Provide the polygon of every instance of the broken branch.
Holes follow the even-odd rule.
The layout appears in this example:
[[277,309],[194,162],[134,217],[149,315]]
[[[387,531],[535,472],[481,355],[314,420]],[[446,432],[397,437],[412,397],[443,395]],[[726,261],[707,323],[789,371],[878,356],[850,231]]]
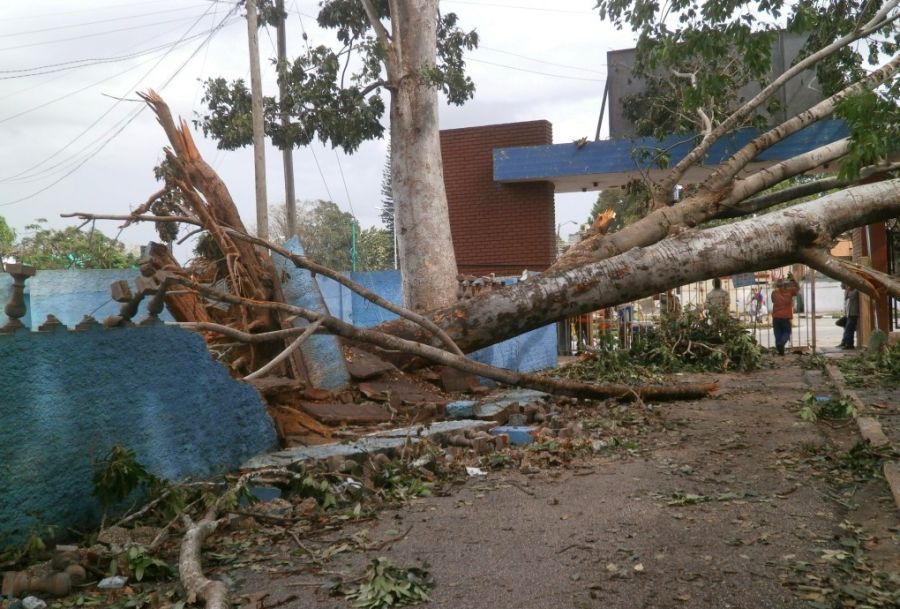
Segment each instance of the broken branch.
[[266,374],[277,366],[281,362],[291,355],[295,351],[323,324],[321,319],[311,323],[305,328],[301,335],[296,338],[290,345],[265,365],[252,373],[244,377],[245,381],[258,378]]
[[[511,385],[525,387],[560,395],[592,399],[627,398],[635,393],[642,399],[656,400],[669,399],[694,399],[703,397],[716,390],[717,386],[713,383],[695,383],[673,386],[643,386],[634,388],[623,384],[595,384],[551,378],[533,374],[521,373],[476,362],[431,346],[372,330],[361,329],[334,317],[299,307],[282,303],[250,300],[236,295],[226,294],[181,277],[171,279],[194,289],[214,299],[230,303],[282,311],[298,315],[312,322],[320,320],[329,331],[345,338],[375,345],[381,348],[400,351],[431,361]],[[230,332],[229,336],[239,339],[236,332]]]
[[[448,350],[460,356],[465,354],[442,328],[426,317],[391,302],[371,291],[342,274],[316,262],[305,256],[295,254],[284,248],[270,242],[223,225],[224,232],[240,240],[263,247],[292,261],[296,266],[330,278],[375,304],[421,326],[438,337]],[[60,215],[64,217],[77,217],[84,220],[115,220],[130,219],[134,221],[179,222],[203,226],[198,220],[184,216],[129,216],[76,212]]]

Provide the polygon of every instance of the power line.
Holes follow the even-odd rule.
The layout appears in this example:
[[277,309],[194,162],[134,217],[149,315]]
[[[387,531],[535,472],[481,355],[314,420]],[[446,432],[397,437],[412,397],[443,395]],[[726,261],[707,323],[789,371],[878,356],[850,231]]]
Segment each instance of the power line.
[[0,51],[20,50],[33,47],[53,44],[70,41],[96,37],[127,31],[174,23],[179,23],[187,21],[192,17],[188,17],[145,24],[123,28],[121,28],[66,38],[58,38],[51,40],[9,47],[0,48]]
[[[52,13],[43,13],[12,17],[0,18],[0,22],[7,21],[18,21],[33,19],[45,19],[62,15],[87,13],[88,12],[106,11],[135,6],[150,4],[159,4],[160,0],[143,0],[138,2],[129,2],[117,5],[109,5],[102,7],[72,10],[68,11],[55,11]],[[203,6],[202,2],[196,6]]]
[[5,80],[43,75],[85,67],[128,60],[172,47],[180,46],[208,34],[211,30],[207,30],[193,35],[181,40],[160,45],[128,54],[116,56],[92,58],[86,58],[26,68],[7,70],[0,70],[0,74],[15,74],[12,76],[1,76],[0,80]]
[[[559,63],[552,62],[512,52],[485,46],[478,46],[476,50],[484,50],[520,58],[530,61],[547,65],[564,68],[599,74],[606,75],[605,71]],[[598,65],[606,67],[606,63]]]
[[[146,103],[142,105],[128,117],[115,132],[110,135],[101,145],[65,174],[47,186],[35,192],[15,200],[0,204],[0,207],[8,206],[31,199],[54,186],[76,171],[101,151],[147,108]],[[223,28],[237,10],[237,4],[226,15],[214,30],[175,71],[169,78],[165,80],[159,88],[163,89],[172,82],[205,45],[209,43],[214,35]],[[196,22],[188,30],[185,35],[193,28]]]
[[342,180],[351,214],[355,218],[357,217],[353,208],[352,202],[347,184],[344,173],[342,168],[342,164],[337,149],[334,150],[337,163],[339,168],[339,172]]
[[503,64],[467,57],[467,61],[475,62],[517,71],[557,78],[582,81],[595,82],[605,82],[605,79],[571,76],[539,71]]
[[186,7],[128,15],[124,16],[79,23],[62,25],[32,30],[21,31],[7,34],[0,34],[0,38],[9,38],[28,35],[45,32],[83,27],[104,23],[134,19],[152,15],[176,13],[188,10],[195,10],[197,6]]
[[584,15],[589,14],[593,15],[597,14],[590,11],[583,11],[537,7],[518,5],[512,5],[477,1],[463,0],[444,0],[444,2],[459,4],[472,5],[482,7],[500,8],[522,10],[568,14]]
[[312,152],[313,158],[323,183],[325,189],[328,196],[329,200],[334,201],[334,199],[329,188],[323,171],[319,162],[313,146],[311,141],[308,149]]
[[[23,180],[30,180],[71,161],[93,143],[93,141],[69,158],[51,166],[38,174],[27,175],[64,151],[81,138],[117,107],[121,100],[117,100],[103,113],[77,136],[44,160],[18,173],[0,180],[0,182],[21,181],[15,179],[24,176]],[[176,45],[172,45],[165,54],[128,89],[128,92],[138,87],[143,80],[149,76],[173,50]],[[213,7],[209,6],[203,15],[199,16],[184,33],[178,42],[186,38],[190,32]],[[207,42],[220,28],[225,26],[225,22],[232,15],[233,9],[217,27],[210,30],[208,35]]]

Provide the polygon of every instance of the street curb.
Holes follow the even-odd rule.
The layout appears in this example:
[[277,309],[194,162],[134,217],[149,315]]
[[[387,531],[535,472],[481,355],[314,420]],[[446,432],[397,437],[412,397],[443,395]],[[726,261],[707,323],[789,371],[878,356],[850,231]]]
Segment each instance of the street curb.
[[[884,432],[880,423],[876,418],[857,415],[856,421],[859,432],[863,439],[868,441],[872,446],[890,446],[890,441]],[[852,401],[858,413],[863,410],[864,404],[860,398],[851,390],[847,386],[843,375],[837,367],[831,364],[825,364],[825,371],[842,398]],[[884,475],[895,502],[896,507],[900,511],[900,462],[884,462]]]

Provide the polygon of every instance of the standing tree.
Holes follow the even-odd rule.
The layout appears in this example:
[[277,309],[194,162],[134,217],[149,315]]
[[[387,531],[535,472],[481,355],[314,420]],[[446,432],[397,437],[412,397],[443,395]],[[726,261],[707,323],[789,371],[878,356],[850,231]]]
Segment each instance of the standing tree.
[[4,218],[0,215],[0,259],[11,252],[14,241],[15,243],[16,234],[14,230],[9,226]]
[[[320,27],[335,30],[341,48],[337,50],[324,46],[310,48],[291,64],[280,66],[279,75],[287,92],[281,100],[266,99],[266,130],[278,147],[307,145],[315,138],[351,152],[364,140],[382,136],[381,119],[385,109],[382,93],[389,92],[392,186],[398,230],[398,242],[405,303],[412,309],[433,309],[455,301],[457,272],[449,226],[446,194],[443,183],[438,120],[438,90],[443,91],[450,103],[462,104],[473,95],[474,85],[464,73],[463,51],[477,45],[477,34],[460,30],[454,13],[439,14],[438,0],[323,0],[318,18]],[[219,78],[206,81],[206,113],[197,121],[206,133],[218,139],[220,148],[233,149],[250,143],[249,92],[244,82]],[[284,109],[293,119],[286,128],[279,123],[279,111]],[[268,10],[264,19],[283,19],[286,15]],[[355,73],[347,74],[351,65],[359,66]]]
[[45,219],[39,219],[26,227],[27,233],[11,251],[21,261],[42,270],[79,268],[94,269],[129,268],[137,265],[138,257],[133,253],[126,251],[123,243],[112,239],[95,229],[83,231],[71,226],[61,230],[47,227]]
[[[319,200],[298,202],[296,232],[304,248],[306,256],[318,263],[338,271],[352,271],[353,215],[342,210],[333,201]],[[392,235],[383,229],[372,227],[358,231],[356,239],[358,272],[393,269],[392,248]],[[275,243],[282,243],[288,240],[286,206],[280,205],[269,212],[271,240]]]

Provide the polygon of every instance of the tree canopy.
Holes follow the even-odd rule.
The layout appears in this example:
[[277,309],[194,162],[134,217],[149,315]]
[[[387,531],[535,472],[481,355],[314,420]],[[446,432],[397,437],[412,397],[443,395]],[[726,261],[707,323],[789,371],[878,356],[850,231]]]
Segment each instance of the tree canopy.
[[10,253],[16,238],[16,233],[8,224],[4,218],[0,215],[0,258]]
[[[341,210],[335,202],[324,200],[297,202],[297,234],[309,259],[339,271],[351,271],[353,267],[352,253],[353,247],[353,225],[355,220],[352,214]],[[357,262],[356,271],[388,270],[393,268],[392,235],[385,230],[373,227],[362,229],[357,224],[356,249]],[[273,242],[283,242],[288,240],[285,205],[281,205],[271,210],[270,217]]]
[[126,251],[124,244],[107,236],[95,228],[84,232],[75,227],[69,227],[60,230],[47,227],[45,219],[39,219],[25,228],[27,232],[13,250],[14,255],[22,262],[43,270],[80,268],[93,269],[127,268],[137,266],[138,256],[131,252]]
[[[814,70],[823,96],[832,96],[864,78],[878,66],[894,57],[900,47],[900,31],[897,27],[896,1],[802,0],[792,3],[781,0],[757,0],[748,2],[679,0],[663,3],[623,0],[599,0],[596,5],[601,15],[620,28],[630,27],[638,36],[634,76],[647,81],[646,93],[627,99],[626,113],[634,122],[640,135],[694,132],[705,136],[721,125],[726,132],[751,123],[761,127],[772,124],[770,113],[779,108],[777,98],[765,93],[760,100],[743,98],[741,88],[755,82],[761,89],[773,84],[781,74],[772,72],[772,51],[775,38],[781,29],[804,36],[807,40],[793,66],[809,59],[808,69]],[[900,117],[897,104],[900,85],[893,79],[856,88],[836,101],[833,113],[847,121],[852,133],[849,152],[843,160],[844,176],[850,176],[896,148]]]
[[[385,44],[374,33],[362,2],[358,0],[323,0],[317,20],[320,27],[335,32],[338,43],[335,47],[324,45],[310,46],[305,33],[306,52],[278,67],[279,78],[286,86],[286,95],[281,100],[269,95],[264,98],[265,132],[279,148],[307,145],[316,139],[352,153],[364,141],[381,137],[384,131],[383,120],[386,106],[383,94],[390,85],[385,66]],[[219,148],[231,150],[249,145],[252,141],[250,89],[243,79],[229,80],[219,77],[205,80],[203,102],[206,106],[194,122],[208,136],[215,138]],[[479,36],[473,31],[466,32],[459,27],[457,15],[451,12],[440,16],[438,24],[437,66],[420,68],[422,81],[443,91],[449,103],[462,104],[474,95],[474,83],[464,72],[463,52],[477,46]],[[274,24],[287,17],[275,9],[270,2],[260,2],[260,24]],[[372,4],[379,19],[391,19],[388,0],[374,0]],[[287,127],[281,124],[280,112],[287,112],[291,120]]]

